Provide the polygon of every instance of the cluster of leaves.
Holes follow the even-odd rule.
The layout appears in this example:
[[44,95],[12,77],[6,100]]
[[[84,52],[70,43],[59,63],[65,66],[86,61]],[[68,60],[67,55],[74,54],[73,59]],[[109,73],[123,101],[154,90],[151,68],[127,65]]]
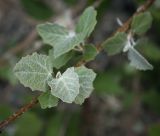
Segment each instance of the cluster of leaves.
[[[85,45],[85,39],[90,35],[94,28],[96,24],[96,12],[93,7],[88,7],[84,12],[80,18],[76,27],[75,32],[71,32],[64,27],[57,24],[46,23],[44,24],[38,25],[37,29],[39,34],[42,38],[44,42],[54,47],[49,51],[49,56],[36,53],[27,56],[22,58],[15,66],[14,71],[16,76],[24,86],[29,87],[34,91],[37,90],[44,92],[39,96],[39,101],[42,108],[48,108],[56,106],[58,103],[59,99],[66,103],[70,103],[74,102],[77,104],[82,104],[86,98],[88,98],[91,93],[93,89],[93,82],[96,76],[93,70],[89,69],[84,66],[77,67],[73,67],[67,68],[62,74],[60,71],[56,73],[53,70],[53,68],[59,69],[73,56],[72,53],[73,49],[78,48],[84,48],[84,59],[90,60],[94,58],[96,53],[97,53],[95,49],[92,45]],[[88,53],[87,55],[86,50]]]
[[[97,13],[93,7],[88,7],[83,13],[80,18],[76,26],[75,31],[70,31],[64,27],[57,24],[47,23],[38,25],[37,29],[39,34],[42,38],[44,43],[51,45],[53,48],[49,52],[49,56],[35,53],[22,58],[16,65],[14,69],[15,74],[22,84],[27,87],[30,87],[33,91],[38,90],[43,92],[39,99],[42,108],[49,108],[55,106],[57,106],[59,99],[67,103],[71,103],[82,104],[86,98],[88,98],[91,93],[93,89],[93,82],[96,76],[93,70],[89,69],[84,66],[76,67],[68,67],[62,74],[60,71],[56,73],[53,70],[53,68],[59,69],[69,61],[73,56],[73,51],[78,49],[83,52],[83,59],[87,61],[93,60],[98,53],[94,45],[85,43],[85,39],[89,37],[95,26],[97,22],[96,17]],[[108,39],[102,43],[102,47],[107,51],[109,55],[114,55],[122,51],[124,52],[128,52],[128,57],[131,65],[141,70],[149,70],[153,69],[152,65],[141,55],[138,52],[134,47],[137,43],[134,41],[133,37],[136,33],[136,35],[141,35],[146,32],[151,25],[152,18],[149,12],[145,12],[138,15],[134,16],[131,24],[131,31],[127,32],[118,32],[112,37]]]
[[146,32],[150,27],[152,23],[152,17],[150,13],[151,12],[145,12],[143,13],[138,14],[140,15],[135,15],[132,20],[131,27],[130,25],[131,29],[128,33],[120,32],[117,33],[112,37],[103,42],[102,46],[103,46],[106,51],[107,51],[109,55],[114,55],[122,51],[125,52],[127,52],[128,58],[130,61],[130,65],[140,70],[152,70],[153,68],[153,66],[137,51],[134,47],[139,43],[134,41],[134,35],[140,36]]

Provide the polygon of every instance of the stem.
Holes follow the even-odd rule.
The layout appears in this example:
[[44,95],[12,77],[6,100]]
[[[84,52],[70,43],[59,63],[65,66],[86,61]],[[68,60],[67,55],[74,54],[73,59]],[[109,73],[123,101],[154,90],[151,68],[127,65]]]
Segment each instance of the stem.
[[[154,2],[156,0],[147,0],[146,3],[145,3],[139,7],[135,13],[121,26],[116,30],[114,34],[118,32],[127,32],[130,28],[130,27],[132,20],[133,16],[137,15],[148,10],[149,7],[150,9],[150,7]],[[97,50],[99,51],[103,50],[103,48],[100,43],[98,46],[97,44]]]
[[38,96],[34,98],[30,101],[30,102],[21,108],[16,112],[14,113],[5,120],[1,122],[0,123],[0,130],[1,130],[8,125],[13,121],[18,118],[24,113],[29,110],[35,105],[38,103]]
[[135,12],[132,16],[132,17],[131,17],[125,22],[123,26],[119,28],[116,32],[124,32],[128,31],[129,28],[132,20],[133,16],[134,16],[146,11],[154,2],[156,0],[148,0],[148,2],[147,0],[145,4],[140,6],[137,10],[137,12]]
[[[38,103],[38,97],[33,98],[27,105],[26,105],[21,108],[16,112],[14,113],[6,119],[0,123],[0,130],[1,130],[7,126],[22,115],[24,113],[31,109],[32,107]],[[124,32],[128,31],[133,17],[134,16],[145,11],[153,4],[155,0],[147,0],[146,3],[139,8],[138,8],[137,12],[134,13],[132,17],[127,20],[120,28],[118,28],[116,32]],[[103,49],[101,45],[99,45],[98,44],[97,49],[99,52]],[[77,63],[81,65],[84,64],[86,63],[81,61],[79,62]]]

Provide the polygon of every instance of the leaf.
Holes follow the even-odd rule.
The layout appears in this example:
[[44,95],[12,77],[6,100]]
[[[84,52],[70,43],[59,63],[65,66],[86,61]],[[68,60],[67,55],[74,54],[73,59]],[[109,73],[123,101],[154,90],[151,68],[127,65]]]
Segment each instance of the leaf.
[[83,58],[84,60],[89,61],[94,60],[94,59],[98,53],[98,52],[94,45],[85,45],[84,47],[84,51]]
[[96,76],[95,72],[94,71],[83,66],[79,67],[78,66],[75,70],[76,74],[77,73],[79,77],[80,88],[79,93],[75,100],[76,105],[77,104],[81,104],[83,103],[85,99],[89,97],[94,88],[93,87],[93,82]]
[[96,24],[97,23],[96,18],[97,13],[95,9],[92,7],[88,7],[83,13],[80,17],[80,18],[76,26],[76,32],[79,33],[83,33],[84,38],[87,38],[91,33],[93,31]]
[[153,68],[153,67],[143,56],[132,47],[133,48],[129,48],[128,53],[128,58],[130,61],[130,65],[140,70],[152,70]]
[[152,17],[150,13],[151,12],[143,12],[145,13],[141,13],[133,17],[132,23],[131,24],[131,28],[133,31],[135,33],[139,35],[143,34],[144,33],[151,27],[152,21]]
[[102,45],[103,46],[105,51],[109,54],[107,55],[114,55],[122,51],[127,41],[127,37],[126,33],[122,32],[119,32],[117,33],[112,37],[103,42]]
[[58,105],[58,98],[54,97],[56,96],[51,95],[50,91],[48,91],[46,92],[41,94],[38,98],[40,104],[42,109],[44,109],[54,107]]
[[52,64],[53,62],[53,67],[57,68],[58,69],[65,65],[71,58],[73,56],[73,52],[71,52],[71,51],[64,54],[56,58],[54,56],[54,52],[53,54],[54,50],[52,48],[49,52],[49,56],[51,60]]
[[82,33],[76,34],[73,32],[68,32],[68,30],[66,28],[56,24],[47,23],[45,24],[38,25],[37,29],[39,34],[42,38],[44,42],[45,43],[50,45],[54,47],[54,57],[56,58],[60,56],[65,53],[69,52],[71,50],[76,46],[78,46],[81,42],[82,44],[84,40],[83,39],[83,35],[81,34]]
[[14,70],[16,76],[24,86],[29,87],[33,90],[31,91],[37,90],[42,91],[46,91],[47,85],[47,79],[48,81],[51,77],[52,79],[52,65],[48,56],[44,55],[40,55],[36,53],[31,54],[33,55],[29,55],[25,57],[21,57],[23,58],[15,65]]
[[57,74],[58,78],[54,79],[53,80],[48,82],[48,84],[51,88],[51,94],[59,98],[64,102],[68,103],[72,103],[77,95],[79,94],[79,87],[80,87],[79,83],[79,79],[77,74],[74,70],[74,67],[70,67],[72,68],[68,68],[62,75]]

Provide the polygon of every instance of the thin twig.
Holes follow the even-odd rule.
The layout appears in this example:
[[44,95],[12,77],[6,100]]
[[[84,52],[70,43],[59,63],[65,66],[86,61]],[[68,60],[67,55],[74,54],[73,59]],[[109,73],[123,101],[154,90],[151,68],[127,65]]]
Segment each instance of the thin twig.
[[[131,26],[132,19],[134,16],[144,12],[153,4],[155,0],[147,0],[146,3],[145,3],[139,7],[135,13],[121,26],[115,31],[115,33],[114,32],[112,36],[117,33],[118,32],[127,32],[130,28],[130,24]],[[102,44],[100,44],[96,46],[98,51],[99,51],[103,50],[102,46],[100,45]]]
[[27,104],[21,108],[16,112],[14,113],[5,120],[0,123],[0,129],[2,132],[2,129],[12,122],[19,117],[24,113],[29,110],[35,105],[38,103],[38,97],[33,98],[28,104]]
[[129,30],[131,22],[133,17],[134,16],[140,13],[144,12],[153,4],[155,0],[148,0],[144,5],[140,6],[137,10],[137,12],[135,12],[132,16],[132,17],[131,17],[125,22],[123,26],[119,28],[116,32],[125,32]]
[[[7,126],[22,115],[23,113],[28,111],[29,110],[35,105],[38,103],[38,98],[36,98],[38,97],[34,98],[31,102],[24,106],[15,113],[14,114],[10,116],[5,120],[0,123],[0,130],[1,130]],[[147,2],[139,8],[138,9],[136,13],[124,23],[125,24],[118,29],[117,30],[116,32],[124,32],[128,31],[131,23],[132,19],[133,16],[145,11],[152,5],[155,0],[147,0],[149,1],[145,1]],[[81,61],[77,63],[80,65],[82,65],[86,63],[86,62]],[[102,47],[101,46],[97,46],[98,51],[100,52],[102,49]]]

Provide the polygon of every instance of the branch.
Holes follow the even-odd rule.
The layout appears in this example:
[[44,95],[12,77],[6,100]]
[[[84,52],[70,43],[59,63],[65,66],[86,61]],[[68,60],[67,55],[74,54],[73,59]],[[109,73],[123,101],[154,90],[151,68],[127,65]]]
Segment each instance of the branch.
[[123,26],[119,28],[116,32],[125,32],[129,30],[131,22],[133,17],[134,16],[146,11],[154,2],[156,0],[147,0],[145,4],[140,6],[137,10],[132,16],[132,17],[131,17],[125,22]]
[[[36,97],[32,99],[31,102],[19,109],[17,112],[10,116],[5,120],[0,123],[0,130],[1,130],[7,126],[19,117],[24,113],[31,109],[32,107],[38,103],[38,97]],[[145,11],[153,4],[155,0],[150,0],[146,1],[146,3],[138,8],[136,12],[135,12],[131,18],[129,18],[120,28],[119,27],[115,33],[118,32],[127,32],[129,30],[130,26],[133,16],[134,16]],[[76,66],[83,65],[87,63],[83,60],[83,61],[78,62]],[[99,52],[103,49],[101,45],[99,45],[98,44],[97,49]]]
[[2,130],[2,128],[3,128],[19,117],[24,113],[29,110],[35,105],[38,103],[38,96],[34,98],[33,98],[30,102],[21,108],[16,112],[14,113],[5,120],[1,122],[0,123],[0,130]]
[[[117,33],[118,32],[127,32],[130,28],[130,27],[132,20],[133,16],[134,16],[146,11],[146,9],[147,11],[149,7],[153,4],[155,0],[147,0],[146,3],[145,3],[139,7],[135,13],[120,27],[115,31],[115,33],[114,32],[112,36]],[[97,49],[98,51],[102,51],[103,49],[101,45],[102,44],[98,45],[97,44]]]

